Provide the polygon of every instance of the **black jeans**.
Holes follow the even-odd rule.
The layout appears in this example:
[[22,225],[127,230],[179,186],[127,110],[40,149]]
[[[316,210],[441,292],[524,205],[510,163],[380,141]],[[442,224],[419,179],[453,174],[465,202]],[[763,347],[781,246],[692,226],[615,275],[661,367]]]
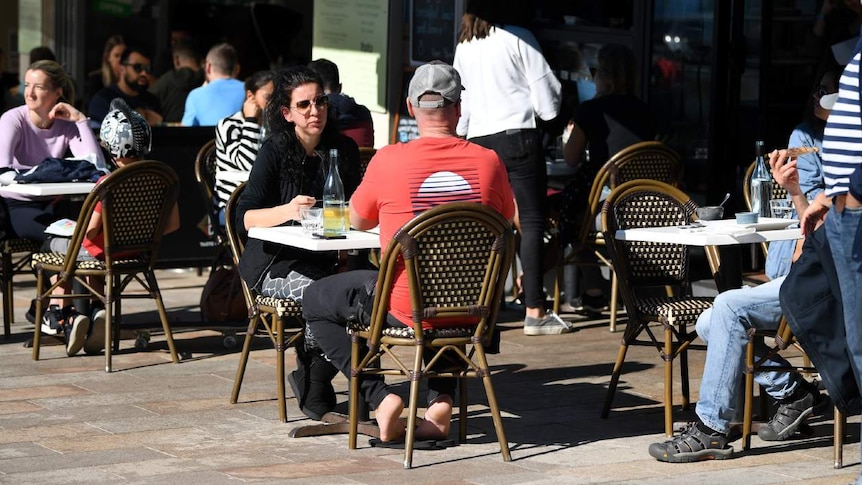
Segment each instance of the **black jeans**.
[[[378,271],[370,270],[355,270],[326,277],[316,281],[304,289],[302,305],[304,317],[320,348],[333,365],[349,378],[350,374],[351,345],[346,326],[349,321],[367,322],[371,313]],[[382,376],[366,376],[360,380],[360,392],[372,408],[376,409],[382,401],[390,392]],[[428,379],[428,402],[435,400],[441,393],[454,397],[455,379]],[[393,326],[404,326],[390,314],[386,322]]]
[[522,284],[527,308],[544,307],[545,299],[543,292],[543,262],[544,250],[543,237],[547,214],[547,176],[540,131],[536,129],[523,129],[521,130],[510,130],[490,135],[472,138],[471,141],[496,152],[506,167],[517,204],[521,235],[519,256],[523,271]]

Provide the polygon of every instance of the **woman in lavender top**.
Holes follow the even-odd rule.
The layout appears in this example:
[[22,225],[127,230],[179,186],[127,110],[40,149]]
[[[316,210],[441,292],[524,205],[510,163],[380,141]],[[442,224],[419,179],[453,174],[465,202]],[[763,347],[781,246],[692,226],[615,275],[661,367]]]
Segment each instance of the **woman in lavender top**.
[[[72,79],[57,62],[47,60],[34,62],[25,73],[24,105],[7,111],[0,118],[0,179],[9,179],[1,174],[10,170],[25,171],[39,164],[46,158],[65,158],[68,150],[76,158],[95,156],[99,166],[103,164],[101,151],[95,136],[88,126],[87,117],[72,105],[75,95]],[[2,197],[8,208],[11,227],[16,236],[36,240],[45,240],[44,228],[58,218],[53,212],[53,200],[24,200],[24,197],[9,194]]]

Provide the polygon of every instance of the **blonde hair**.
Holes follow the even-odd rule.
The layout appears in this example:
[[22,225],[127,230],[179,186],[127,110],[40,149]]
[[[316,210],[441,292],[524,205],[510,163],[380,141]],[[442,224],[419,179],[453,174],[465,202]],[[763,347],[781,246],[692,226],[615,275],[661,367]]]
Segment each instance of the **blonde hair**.
[[75,101],[75,93],[74,84],[72,78],[68,75],[60,64],[54,61],[48,60],[43,60],[32,63],[27,70],[38,70],[44,72],[48,78],[52,88],[60,88],[62,93],[59,100],[73,105]]
[[107,87],[117,82],[119,80],[110,63],[110,56],[113,49],[117,46],[122,45],[126,45],[126,43],[121,35],[115,35],[108,38],[103,52],[101,70],[103,85]]

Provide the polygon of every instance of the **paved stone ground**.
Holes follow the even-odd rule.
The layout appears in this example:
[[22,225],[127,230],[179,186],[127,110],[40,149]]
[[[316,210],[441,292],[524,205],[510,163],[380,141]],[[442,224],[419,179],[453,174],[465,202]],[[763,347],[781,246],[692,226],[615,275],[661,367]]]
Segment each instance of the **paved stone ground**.
[[[223,349],[220,333],[194,328],[197,302],[205,278],[193,272],[163,271],[159,276],[181,351],[191,356],[179,364],[171,363],[163,338],[155,332],[148,351],[135,350],[132,339],[123,340],[111,375],[103,372],[104,357],[65,357],[64,349],[49,337],[37,363],[22,344],[33,332],[22,316],[33,293],[32,277],[16,281],[16,322],[10,339],[0,341],[0,483],[177,483],[214,485],[224,483],[397,484],[648,483],[845,484],[859,474],[859,418],[852,416],[844,449],[845,467],[836,471],[832,466],[832,423],[830,414],[812,423],[815,436],[776,444],[754,439],[752,450],[742,453],[736,442],[736,459],[692,464],[663,464],[647,455],[648,444],[664,439],[661,401],[663,372],[661,361],[653,348],[631,348],[610,418],[600,419],[600,410],[621,334],[608,332],[606,320],[578,320],[579,332],[560,336],[524,337],[519,313],[512,308],[504,313],[502,353],[490,357],[513,460],[503,463],[481,387],[471,384],[468,443],[441,451],[415,451],[413,470],[402,469],[402,451],[371,448],[362,437],[359,450],[348,450],[346,435],[295,439],[287,436],[292,428],[312,423],[301,415],[292,396],[288,396],[289,423],[278,422],[275,397],[274,352],[263,338],[256,339],[239,403],[231,406],[229,399],[239,351]],[[130,324],[157,322],[151,301],[124,303]],[[697,395],[704,354],[694,351],[690,357],[693,400]],[[335,383],[341,399],[346,399],[346,380],[340,376]],[[684,421],[692,415],[678,409],[675,420]],[[406,396],[407,388],[401,382],[397,390]],[[296,365],[288,354],[288,371]],[[680,399],[677,370],[676,402]]]

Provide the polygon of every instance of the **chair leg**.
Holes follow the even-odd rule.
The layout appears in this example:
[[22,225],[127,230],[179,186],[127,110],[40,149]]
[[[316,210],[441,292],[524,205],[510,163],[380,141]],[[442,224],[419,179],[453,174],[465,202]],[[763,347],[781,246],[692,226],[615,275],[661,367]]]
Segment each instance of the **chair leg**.
[[285,378],[285,357],[284,334],[284,319],[278,315],[271,316],[273,324],[276,326],[276,363],[277,381],[278,403],[280,420],[287,423],[286,401]]
[[[556,272],[553,300],[553,312],[558,315],[560,314],[561,298],[561,288],[563,284],[564,270],[564,258],[562,255],[565,251],[561,248],[557,263],[555,268]],[[566,298],[571,299],[570,295]]]
[[[105,323],[105,371],[108,373],[112,372],[112,354],[114,350],[114,339],[113,335],[114,331],[114,310],[113,281],[108,281],[106,286]],[[117,334],[119,334],[119,329],[117,329]]]
[[620,378],[622,365],[625,359],[628,347],[627,343],[622,343],[618,351],[618,355],[614,366],[602,410],[601,417],[603,418],[607,418],[609,414],[616,389]]
[[360,338],[355,334],[350,334],[351,344],[351,375],[349,381],[349,449],[356,449],[357,445],[357,441],[359,417],[359,400],[365,397],[359,395],[359,369],[358,369],[360,358]]
[[41,336],[41,325],[44,309],[44,300],[42,297],[44,281],[44,272],[38,267],[37,272],[36,295],[37,295],[36,304],[34,326],[32,358],[32,360],[39,360]]
[[4,333],[5,338],[9,338],[11,334],[11,325],[13,318],[13,307],[14,303],[13,292],[13,283],[14,271],[12,267],[11,253],[4,251],[0,254],[0,260],[2,260],[2,268],[0,268],[3,288],[3,311]]
[[742,449],[747,451],[750,447],[752,423],[753,419],[754,381],[753,369],[754,363],[754,342],[750,340],[746,348],[746,365],[744,389],[744,411],[742,427]]
[[459,413],[459,443],[466,443],[468,407],[467,386],[466,379],[462,378],[459,381],[459,398],[460,402]]
[[157,281],[153,272],[147,272],[146,277],[150,286],[150,290],[154,296],[156,303],[162,326],[172,359],[173,363],[179,363],[180,360],[176,350],[175,344],[163,301]]
[[[682,399],[682,409],[687,411],[690,407],[690,390],[688,360],[688,350],[684,350],[679,353],[677,357],[679,360],[681,379]],[[678,335],[682,336],[686,335],[686,330],[685,325],[680,325],[678,328]]]
[[230,400],[230,404],[236,404],[238,399],[248,360],[253,339],[258,327],[258,316],[256,315],[249,319],[248,327],[244,341],[242,351],[240,357],[233,387]]
[[415,440],[415,432],[418,409],[418,399],[420,388],[420,381],[424,373],[423,364],[423,346],[416,346],[413,367],[413,374],[411,377],[410,388],[408,417],[405,440],[405,452],[403,465],[406,470],[412,468],[412,458]]
[[843,467],[843,449],[846,420],[846,415],[836,407],[834,409],[834,428],[833,432],[834,460],[834,468],[839,469]]
[[618,280],[612,267],[611,268],[611,289],[610,308],[609,331],[612,332],[616,332],[616,327],[618,312],[617,308],[618,294]]
[[482,381],[485,388],[486,395],[494,424],[503,459],[506,462],[511,461],[511,455],[500,411],[492,381],[491,375],[484,350],[483,348],[476,346],[476,355],[482,374]]
[[664,371],[664,398],[665,420],[665,430],[666,436],[671,437],[673,434],[673,403],[672,388],[673,366],[673,332],[670,325],[665,325],[665,343],[663,359],[665,362]]

